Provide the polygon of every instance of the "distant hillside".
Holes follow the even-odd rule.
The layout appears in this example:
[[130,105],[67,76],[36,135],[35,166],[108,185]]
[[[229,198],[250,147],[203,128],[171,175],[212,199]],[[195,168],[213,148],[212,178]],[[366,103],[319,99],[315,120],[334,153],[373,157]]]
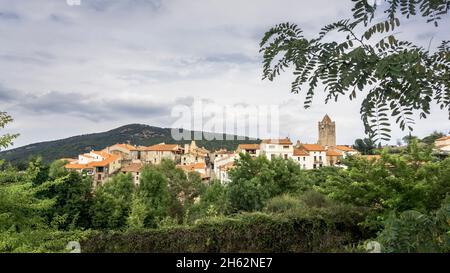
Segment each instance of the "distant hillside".
[[[0,159],[3,159],[14,164],[19,164],[27,161],[32,157],[38,156],[42,157],[45,162],[51,162],[57,159],[68,157],[76,157],[80,154],[94,150],[101,150],[108,146],[118,143],[129,143],[137,145],[149,146],[163,142],[171,144],[179,144],[190,143],[190,141],[174,141],[171,136],[171,128],[162,128],[138,124],[131,124],[105,132],[72,137],[60,140],[38,143],[6,151],[0,152]],[[199,147],[204,147],[212,151],[224,148],[231,150],[235,150],[240,143],[259,143],[259,140],[249,140],[247,137],[245,141],[234,140],[230,141],[226,140],[226,135],[206,133],[210,136],[212,135],[217,137],[222,136],[224,140],[200,141],[196,141]],[[238,139],[235,135],[232,139]]]

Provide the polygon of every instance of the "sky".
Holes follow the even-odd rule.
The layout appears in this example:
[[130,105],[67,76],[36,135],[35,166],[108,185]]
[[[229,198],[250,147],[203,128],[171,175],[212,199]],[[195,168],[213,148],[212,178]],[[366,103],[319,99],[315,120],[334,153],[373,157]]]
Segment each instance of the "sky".
[[[162,127],[173,127],[178,119],[171,112],[178,105],[192,105],[196,100],[214,106],[234,106],[261,107],[275,105],[279,108],[279,136],[310,143],[317,142],[317,123],[327,113],[336,123],[338,144],[352,144],[356,138],[365,137],[359,113],[361,99],[350,101],[345,99],[324,105],[323,87],[319,86],[312,107],[306,111],[303,107],[304,96],[289,93],[293,75],[287,72],[273,82],[262,80],[262,58],[259,52],[259,43],[266,30],[281,22],[295,22],[304,30],[305,36],[313,38],[324,25],[351,16],[351,1],[343,0],[139,0],[81,0],[79,5],[68,5],[66,0],[0,0],[0,111],[6,111],[15,118],[13,123],[2,129],[0,133],[21,133],[13,147],[78,135],[106,131],[128,124],[136,123]],[[405,23],[398,35],[421,45],[435,47],[443,40],[450,40],[450,32],[443,30],[450,20],[443,21],[438,29],[418,18]],[[450,126],[447,113],[435,107],[427,120],[417,120],[413,134],[423,137],[435,130],[449,132]],[[393,125],[392,143],[407,134]]]

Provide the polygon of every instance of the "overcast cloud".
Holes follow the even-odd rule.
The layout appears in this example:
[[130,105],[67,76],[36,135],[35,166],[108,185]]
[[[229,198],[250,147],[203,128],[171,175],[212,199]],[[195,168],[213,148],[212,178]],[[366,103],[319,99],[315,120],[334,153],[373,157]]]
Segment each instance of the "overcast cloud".
[[[284,75],[274,82],[261,81],[261,60],[258,44],[265,31],[275,24],[287,21],[298,23],[311,38],[325,24],[350,16],[350,0],[244,0],[81,0],[81,6],[68,6],[65,0],[0,0],[0,110],[10,113],[15,119],[6,132],[17,132],[22,134],[14,146],[107,130],[130,123],[141,123],[169,128],[174,122],[171,112],[172,107],[181,103],[189,105],[197,98],[221,105],[245,104],[250,105],[280,105],[281,136],[288,136],[306,142],[315,142],[317,138],[317,122],[327,113],[337,122],[338,143],[351,144],[355,138],[364,136],[359,113],[359,101],[343,101],[323,105],[323,96],[319,93],[311,109],[305,111],[302,106],[303,95],[290,94],[291,74]],[[444,21],[439,28],[423,24],[423,20],[411,20],[402,30],[403,37],[424,45],[437,46],[440,40],[450,39],[448,30],[449,21]],[[450,131],[449,121],[445,112],[435,109],[428,120],[418,120],[414,133],[423,136],[435,130]],[[393,141],[407,134],[394,127]]]

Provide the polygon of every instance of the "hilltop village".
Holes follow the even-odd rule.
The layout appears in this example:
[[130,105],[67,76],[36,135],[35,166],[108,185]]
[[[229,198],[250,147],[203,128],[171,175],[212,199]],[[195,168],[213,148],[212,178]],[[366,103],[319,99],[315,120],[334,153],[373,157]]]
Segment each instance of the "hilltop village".
[[327,114],[318,124],[319,137],[317,143],[308,144],[298,141],[294,144],[289,138],[279,139],[267,139],[258,144],[240,144],[235,151],[220,150],[212,152],[202,147],[198,147],[195,141],[184,145],[162,143],[147,147],[128,144],[116,144],[99,151],[92,151],[88,153],[79,155],[77,159],[64,158],[68,163],[65,168],[72,171],[82,172],[93,177],[94,186],[101,184],[109,178],[118,173],[131,173],[135,183],[139,184],[141,169],[148,164],[160,164],[163,159],[173,160],[177,165],[187,173],[192,172],[198,172],[204,181],[208,181],[212,179],[217,179],[224,183],[229,182],[228,172],[234,167],[235,160],[239,158],[239,153],[247,153],[255,157],[263,154],[270,160],[275,157],[280,157],[286,159],[293,159],[303,169],[313,169],[328,166],[341,166],[341,160],[350,155],[359,154],[352,147],[343,145],[336,145],[336,125]]

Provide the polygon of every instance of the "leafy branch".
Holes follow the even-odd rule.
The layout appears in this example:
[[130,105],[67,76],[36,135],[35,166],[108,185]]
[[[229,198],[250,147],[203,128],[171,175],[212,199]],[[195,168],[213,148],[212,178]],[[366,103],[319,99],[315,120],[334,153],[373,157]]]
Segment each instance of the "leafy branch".
[[[363,101],[360,110],[366,133],[376,141],[390,140],[390,131],[389,113],[402,130],[412,131],[414,122],[413,116],[416,111],[422,119],[430,114],[431,103],[436,103],[442,109],[447,109],[450,117],[450,57],[449,42],[444,40],[434,53],[407,41],[400,41],[394,36],[401,23],[398,14],[408,18],[419,14],[437,26],[443,14],[447,14],[450,6],[450,0],[385,0],[389,7],[385,11],[388,15],[386,21],[373,23],[378,6],[369,4],[367,0],[351,0],[354,2],[353,17],[324,26],[316,38],[309,39],[304,36],[301,28],[294,23],[284,23],[276,25],[265,34],[260,43],[260,50],[263,54],[263,79],[273,80],[288,68],[293,68],[294,79],[291,86],[291,93],[300,93],[305,87],[307,91],[303,107],[309,108],[319,85],[323,85],[327,94],[325,104],[332,100],[337,101],[341,95],[348,95],[350,100],[356,98],[358,92],[367,92],[366,97]],[[327,41],[329,34],[334,32],[343,33],[341,41]],[[365,27],[362,33],[358,34],[361,24]]]

